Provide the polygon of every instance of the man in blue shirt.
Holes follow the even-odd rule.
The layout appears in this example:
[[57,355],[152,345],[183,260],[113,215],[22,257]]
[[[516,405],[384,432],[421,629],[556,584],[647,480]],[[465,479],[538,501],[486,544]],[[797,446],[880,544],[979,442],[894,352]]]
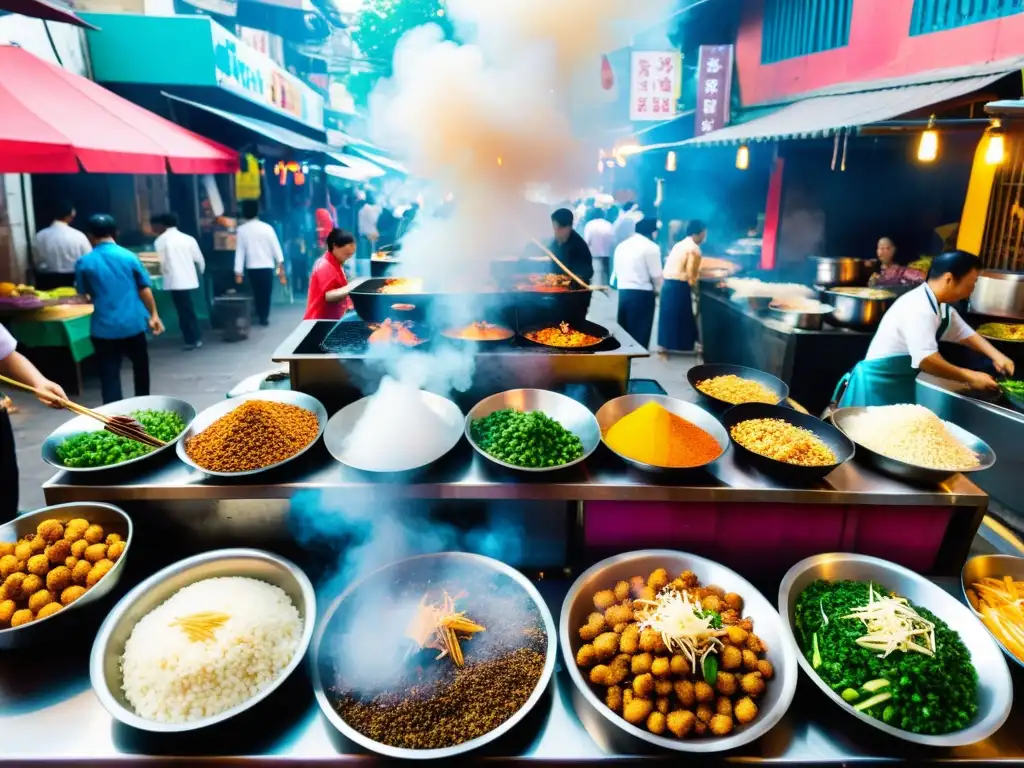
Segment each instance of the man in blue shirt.
[[146,331],[151,330],[156,336],[163,332],[164,327],[158,315],[147,272],[136,255],[116,244],[116,223],[110,215],[96,214],[88,220],[86,231],[94,250],[80,258],[76,265],[76,286],[79,293],[89,296],[94,308],[91,320],[91,333],[100,371],[103,404],[123,399],[120,373],[123,356],[132,362],[135,396],[150,395],[150,380]]

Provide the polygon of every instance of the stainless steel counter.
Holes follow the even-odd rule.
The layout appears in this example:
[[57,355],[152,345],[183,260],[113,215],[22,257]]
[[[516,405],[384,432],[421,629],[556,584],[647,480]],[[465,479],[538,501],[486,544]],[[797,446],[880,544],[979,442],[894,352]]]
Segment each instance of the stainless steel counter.
[[[58,648],[0,655],[0,733],[3,737],[0,762],[24,765],[100,765],[150,763],[162,758],[205,764],[214,762],[241,765],[291,766],[348,763],[372,759],[336,732],[316,706],[305,670],[296,673],[285,686],[251,712],[220,727],[201,733],[160,736],[139,732],[113,722],[90,689],[87,666],[89,636],[66,637]],[[1024,715],[1018,706],[1002,729],[985,742],[953,750],[930,750],[893,740],[863,726],[834,706],[807,679],[801,679],[792,708],[779,724],[762,739],[737,752],[703,758],[703,763],[813,765],[864,765],[895,761],[938,762],[1007,763],[1024,759]],[[583,724],[572,706],[572,683],[562,668],[560,663],[549,692],[530,716],[506,737],[476,756],[494,764],[526,761],[536,765],[587,763],[609,758],[628,763],[654,760],[678,762],[686,757],[661,753],[644,756],[619,752],[601,732]],[[569,583],[562,580],[536,582],[556,617]]]

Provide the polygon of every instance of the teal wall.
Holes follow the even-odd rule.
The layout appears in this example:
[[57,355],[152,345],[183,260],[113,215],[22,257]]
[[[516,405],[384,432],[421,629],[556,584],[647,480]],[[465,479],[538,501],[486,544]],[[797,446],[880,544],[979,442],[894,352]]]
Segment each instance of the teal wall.
[[98,82],[217,87],[211,20],[196,16],[151,17],[129,14],[79,13],[81,17],[101,29],[86,32],[94,79]]
[[761,63],[767,64],[842,47],[849,43],[853,4],[853,0],[764,0]]
[[1021,0],[915,0],[911,20],[910,35],[917,35],[951,29],[971,24],[1009,16],[1024,12]]

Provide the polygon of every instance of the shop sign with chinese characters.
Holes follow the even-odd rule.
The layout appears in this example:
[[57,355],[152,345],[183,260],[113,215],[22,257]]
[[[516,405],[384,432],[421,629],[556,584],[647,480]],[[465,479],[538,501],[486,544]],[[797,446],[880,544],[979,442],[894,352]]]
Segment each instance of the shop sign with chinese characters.
[[699,46],[695,119],[695,136],[701,136],[722,128],[729,124],[730,116],[730,105],[733,68],[733,45],[719,45],[717,46]]
[[682,56],[677,52],[667,51],[633,51],[631,60],[630,121],[662,121],[675,118],[678,113],[678,103],[681,93]]

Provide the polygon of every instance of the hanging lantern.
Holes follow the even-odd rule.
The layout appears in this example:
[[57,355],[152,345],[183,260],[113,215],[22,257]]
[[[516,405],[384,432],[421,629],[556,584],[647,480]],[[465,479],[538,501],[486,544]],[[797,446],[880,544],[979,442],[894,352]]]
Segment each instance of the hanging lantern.
[[677,169],[677,156],[675,151],[668,151],[666,158],[666,171],[671,172],[675,172]]
[[735,167],[740,170],[747,170],[749,167],[749,160],[750,156],[749,149],[746,145],[740,145],[737,150]]
[[985,155],[985,162],[990,165],[999,165],[1005,160],[1005,137],[1002,131],[1000,121],[994,120],[990,129],[986,132],[988,142]]
[[928,125],[925,131],[921,134],[917,154],[917,159],[921,162],[932,162],[937,158],[939,143],[938,133],[934,126],[934,115],[930,117]]
[[601,83],[603,90],[608,91],[612,90],[615,85],[615,77],[614,70],[607,55],[602,55],[601,66]]

